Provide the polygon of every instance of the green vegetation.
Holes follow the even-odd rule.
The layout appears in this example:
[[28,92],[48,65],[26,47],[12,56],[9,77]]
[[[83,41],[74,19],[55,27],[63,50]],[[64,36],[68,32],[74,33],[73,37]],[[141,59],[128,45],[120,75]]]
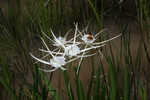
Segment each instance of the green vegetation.
[[[128,24],[119,24],[119,31],[123,34],[119,39],[118,37],[119,45],[115,40],[110,42],[101,50],[103,54],[103,59],[101,59],[101,55],[99,52],[95,65],[95,56],[91,57],[90,62],[90,70],[88,78],[88,82],[83,82],[81,74],[83,70],[89,69],[83,65],[85,58],[82,63],[80,73],[76,73],[78,68],[74,64],[66,65],[68,66],[66,71],[60,71],[49,73],[43,72],[37,69],[43,65],[38,64],[40,63],[35,64],[32,58],[29,54],[31,51],[37,55],[36,50],[40,47],[42,47],[40,37],[44,37],[42,35],[42,31],[49,36],[51,36],[50,27],[57,33],[63,35],[67,32],[67,30],[74,27],[73,24],[74,22],[78,22],[80,27],[85,27],[88,23],[91,31],[96,31],[92,29],[96,29],[98,31],[108,27],[104,27],[105,19],[106,21],[109,15],[116,23],[122,15],[121,10],[126,7],[125,3],[118,4],[117,0],[112,0],[112,4],[111,7],[105,7],[104,0],[35,0],[29,0],[22,3],[21,0],[14,0],[16,1],[8,0],[8,6],[3,12],[0,8],[0,89],[1,87],[0,96],[0,100],[146,100],[150,99],[149,93],[150,91],[149,77],[150,53],[150,46],[148,45],[150,42],[150,4],[149,0],[134,0],[135,10],[133,13],[137,13],[131,16],[135,21],[139,28],[140,38],[136,40],[137,48],[135,53],[133,50],[135,48],[132,41],[136,34],[132,33],[129,28]],[[107,35],[103,34],[102,35],[101,41],[108,37],[109,33]],[[56,87],[55,83],[60,84]],[[121,11],[115,11],[116,8]],[[50,41],[46,41],[47,43],[51,43]],[[114,15],[115,12],[119,13]],[[112,18],[110,15],[114,16]],[[127,18],[124,14],[123,16]]]

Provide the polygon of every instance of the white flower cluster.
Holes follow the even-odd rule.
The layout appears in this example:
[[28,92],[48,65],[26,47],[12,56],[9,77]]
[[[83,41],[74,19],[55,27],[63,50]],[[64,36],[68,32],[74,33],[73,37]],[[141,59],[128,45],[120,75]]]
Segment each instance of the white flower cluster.
[[[52,39],[44,33],[43,33],[49,40],[53,42],[52,47],[53,45],[55,49],[51,51],[45,42],[43,38],[41,38],[41,39],[43,43],[46,48],[46,50],[42,49],[39,49],[39,50],[48,54],[41,58],[38,58],[34,56],[34,55],[30,53],[31,56],[38,62],[40,62],[47,65],[49,65],[54,68],[49,70],[45,69],[39,69],[47,72],[52,72],[58,69],[66,70],[66,68],[64,68],[64,64],[65,65],[80,58],[83,58],[95,55],[95,53],[93,54],[88,54],[90,50],[95,49],[97,49],[104,46],[106,42],[110,41],[120,36],[121,34],[117,36],[107,40],[100,42],[96,42],[96,39],[97,41],[99,35],[101,32],[98,33],[94,35],[92,34],[87,34],[83,32],[80,32],[79,28],[78,30],[78,24],[75,24],[75,29],[73,38],[72,38],[68,40],[67,41],[67,37],[69,32],[63,37],[56,37],[52,30],[51,29],[51,33],[53,37],[53,39]],[[50,56],[50,60],[48,61],[43,60],[43,59],[48,56]]]

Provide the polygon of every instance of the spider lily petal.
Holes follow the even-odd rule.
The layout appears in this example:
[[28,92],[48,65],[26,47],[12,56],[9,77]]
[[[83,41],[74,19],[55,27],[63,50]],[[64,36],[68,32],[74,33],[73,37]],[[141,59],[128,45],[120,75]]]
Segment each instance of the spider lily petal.
[[[43,38],[41,38],[41,39],[48,51],[50,51]],[[53,57],[55,56],[51,53],[53,52],[49,52],[49,54]]]
[[[56,68],[49,70],[40,68],[38,69],[45,72],[49,72],[50,73],[56,71],[58,68]],[[60,69],[64,70],[62,71],[66,70],[68,70],[62,67],[60,67]]]
[[42,49],[40,49],[38,50],[46,53],[50,53],[51,52],[53,54],[58,54],[63,55],[64,53],[57,52],[44,50]]
[[92,44],[97,45],[103,44],[110,41],[114,40],[114,39],[119,37],[123,34],[120,34],[116,36],[107,40],[101,42],[95,43]]
[[54,43],[55,41],[51,39],[50,38],[48,35],[46,35],[42,30],[42,34],[48,39]]
[[100,48],[101,47],[106,45],[105,44],[98,46],[94,46],[87,48],[86,48],[80,51],[82,52],[79,53],[85,52],[92,49]]
[[83,56],[78,56],[72,59],[71,59],[68,61],[67,61],[66,65],[67,64],[76,60],[82,57],[83,58],[92,56],[96,54],[95,52],[94,54]]
[[44,69],[40,68],[38,69],[45,72],[53,72],[57,70],[59,68],[56,68],[49,70]]
[[75,24],[75,31],[73,44],[75,44],[76,40],[76,38],[78,27],[77,29],[78,24]]
[[[43,59],[47,57],[48,56],[50,55],[48,54],[44,55],[46,56],[41,57],[41,59]],[[59,49],[60,48],[57,48],[53,50],[52,53]],[[39,49],[39,51],[40,51],[46,52],[46,51],[47,50],[43,51],[43,49]],[[34,64],[38,62],[40,61],[36,61]],[[47,51],[47,53],[49,53],[49,51]],[[55,52],[54,54],[56,54]]]
[[79,58],[83,57],[83,58],[92,56],[96,54],[96,53],[88,55],[78,56]]
[[30,53],[31,56],[36,60],[42,63],[49,65],[51,65],[51,63],[40,59],[36,57]]
[[102,29],[102,30],[95,34],[94,36],[95,38],[106,30],[108,29]]
[[63,71],[68,69],[65,69],[67,68],[62,67],[59,68],[63,70]]

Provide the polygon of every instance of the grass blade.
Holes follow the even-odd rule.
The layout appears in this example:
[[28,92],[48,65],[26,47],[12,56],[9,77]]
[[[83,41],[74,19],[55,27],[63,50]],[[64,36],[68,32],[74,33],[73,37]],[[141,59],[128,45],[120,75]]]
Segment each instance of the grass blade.
[[125,70],[124,83],[124,100],[130,100],[130,79],[129,70],[129,66],[126,66]]
[[116,100],[117,92],[117,86],[115,74],[115,69],[111,59],[110,56],[106,56],[108,57],[106,58],[109,65],[109,69],[110,79],[110,88],[111,88],[110,92],[110,96],[111,100]]
[[94,94],[94,100],[99,100],[100,98],[100,86],[101,88],[100,79],[100,74],[101,68],[99,66],[96,74],[96,81],[94,85],[95,85],[94,91],[95,89]]
[[73,92],[70,81],[68,73],[65,71],[64,72],[64,76],[65,84],[67,89],[67,93],[69,98],[69,100],[74,100],[74,96]]

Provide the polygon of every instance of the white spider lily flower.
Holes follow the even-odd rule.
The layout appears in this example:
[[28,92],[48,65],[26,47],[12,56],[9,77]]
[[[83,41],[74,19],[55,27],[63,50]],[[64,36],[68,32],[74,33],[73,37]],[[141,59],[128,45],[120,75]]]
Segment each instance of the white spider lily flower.
[[93,35],[89,34],[85,34],[84,37],[83,35],[81,39],[87,44],[90,44],[94,42],[96,40],[94,36],[93,38]]
[[36,57],[30,53],[31,56],[36,60],[44,64],[49,65],[55,68],[51,70],[48,71],[51,72],[57,70],[59,68],[63,70],[67,70],[61,66],[64,66],[66,63],[65,59],[66,60],[64,56],[56,56],[52,58],[51,58],[49,62],[47,61],[45,61]]
[[52,30],[51,28],[51,32],[54,39],[52,39],[47,35],[43,32],[42,32],[44,36],[46,36],[49,40],[53,42],[53,46],[60,47],[64,47],[64,45],[68,43],[69,42],[71,42],[66,40],[69,32],[70,32],[69,30],[63,38],[62,36],[56,37],[53,31]]
[[[43,60],[36,57],[31,54],[30,55],[35,59],[40,62],[44,64],[50,65],[55,68],[50,71],[50,72],[54,71],[59,68],[63,69],[61,70],[67,70],[61,66],[64,66],[66,64],[65,57],[63,56],[56,56],[58,55],[54,56],[52,51],[50,51],[44,40],[44,39],[41,38],[45,46],[49,52],[47,52],[51,55],[49,56],[53,56],[52,57],[49,62]],[[59,53],[59,52],[58,51],[58,53]]]
[[76,55],[80,54],[80,48],[76,45],[72,44],[74,45],[70,45],[66,46],[65,51],[65,55],[70,56],[68,57],[78,56]]
[[59,47],[66,44],[67,43],[66,38],[59,36],[60,37],[56,38],[53,45]]
[[[77,28],[76,26],[75,34],[74,38],[71,38],[71,39],[67,41],[67,37],[69,32],[68,31],[64,37],[59,36],[58,38],[57,38],[52,30],[51,31],[52,34],[54,38],[54,46],[61,47],[63,47],[64,48],[67,43],[72,43],[72,42],[75,44],[80,44],[77,42],[75,42],[77,37],[80,35],[76,36],[77,32]],[[73,40],[74,40],[75,41],[73,41]]]
[[81,38],[82,42],[83,40],[85,44],[88,45],[92,45],[92,46],[96,45],[100,45],[113,40],[121,36],[123,34],[120,34],[116,36],[106,40],[99,42],[94,42],[98,39],[98,35],[104,31],[105,30],[103,30],[99,32],[95,35],[91,34],[93,33],[88,34],[84,34],[84,36],[79,30],[79,32],[82,37]]
[[54,38],[54,44],[52,45],[59,47],[63,45],[67,45],[66,44],[71,42],[73,38],[68,41],[67,42],[67,37],[69,33],[71,30],[70,30],[66,33],[64,37],[61,36],[57,37],[55,36],[52,30],[51,31],[51,32]]
[[[51,29],[51,32],[54,38],[54,45],[64,48],[65,48],[65,44],[62,43],[66,43],[66,39],[64,38],[56,38],[56,37]],[[61,42],[62,41],[64,42]]]
[[[91,33],[85,34],[83,31],[83,33],[78,30],[79,34],[80,32],[81,38],[81,39],[85,44],[90,45],[96,41],[99,34],[105,31],[105,29],[102,30],[94,35]],[[87,30],[87,29],[86,28],[86,30]]]

